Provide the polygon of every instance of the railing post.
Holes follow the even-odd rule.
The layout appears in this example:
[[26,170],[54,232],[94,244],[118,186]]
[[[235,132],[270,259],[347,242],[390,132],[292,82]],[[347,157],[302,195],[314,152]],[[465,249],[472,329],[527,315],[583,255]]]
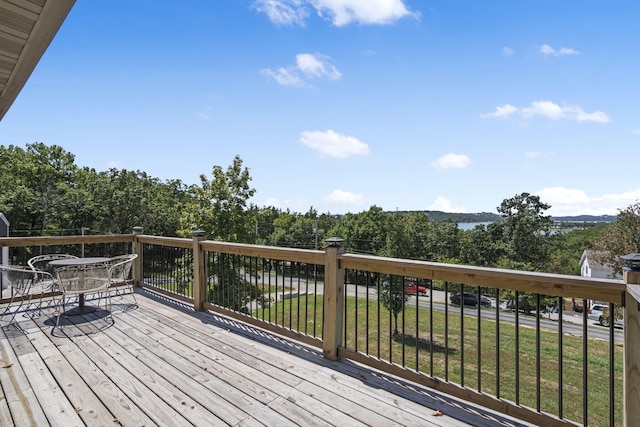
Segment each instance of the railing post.
[[205,240],[205,232],[202,230],[197,230],[193,232],[193,283],[194,309],[198,311],[202,310],[203,304],[206,300],[206,290],[205,269],[206,265],[205,260],[205,253],[200,247],[200,241]]
[[138,240],[137,236],[143,233],[143,228],[139,226],[133,227],[133,232],[132,253],[139,256],[133,261],[132,266],[132,276],[135,286],[141,286],[143,281],[143,247],[142,243]]
[[324,275],[324,299],[323,344],[323,356],[331,360],[338,360],[338,348],[342,343],[342,334],[344,310],[344,269],[340,268],[338,256],[345,252],[341,244],[343,240],[339,238],[328,238],[325,250]]
[[627,286],[625,298],[624,321],[624,377],[623,381],[624,387],[624,426],[630,427],[636,425],[640,419],[640,302],[640,271],[636,270],[625,269],[623,275],[623,279]]

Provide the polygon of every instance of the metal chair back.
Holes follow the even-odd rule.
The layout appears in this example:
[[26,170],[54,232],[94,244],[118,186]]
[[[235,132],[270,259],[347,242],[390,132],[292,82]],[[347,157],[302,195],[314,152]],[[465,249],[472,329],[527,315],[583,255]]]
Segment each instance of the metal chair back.
[[[29,267],[5,265],[0,265],[0,273],[3,279],[3,283],[7,284],[11,289],[11,297],[10,301],[0,316],[2,319],[11,309],[12,313],[9,324],[13,323],[16,315],[20,310],[25,300],[28,301],[27,309],[31,305],[31,301],[34,294],[40,294],[40,298],[46,290],[49,290],[53,282],[53,278],[48,272],[40,271],[36,271]],[[40,314],[41,301],[39,302],[37,314]],[[13,302],[18,301],[17,307]]]
[[78,257],[72,255],[66,254],[46,254],[44,255],[39,255],[29,259],[27,263],[32,269],[40,271],[45,271],[55,276],[55,267],[48,264],[52,261],[62,259],[77,259]]
[[137,307],[137,299],[133,290],[133,282],[129,280],[133,262],[138,256],[138,254],[129,254],[112,257],[109,261],[111,271],[110,275],[112,284],[121,284],[125,285],[124,287],[120,286],[116,287],[116,295],[119,296],[126,294],[122,289],[131,291],[130,294],[133,298],[135,304]]
[[110,266],[106,263],[96,263],[94,264],[85,264],[66,266],[60,267],[56,269],[57,283],[64,295],[79,294],[94,292],[104,291],[108,288],[110,281]]

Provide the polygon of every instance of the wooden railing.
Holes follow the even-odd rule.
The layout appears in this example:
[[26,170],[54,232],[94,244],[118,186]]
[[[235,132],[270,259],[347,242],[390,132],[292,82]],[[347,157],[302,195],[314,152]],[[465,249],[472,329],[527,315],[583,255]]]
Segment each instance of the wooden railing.
[[[139,255],[132,273],[136,283],[193,303],[195,310],[214,310],[321,348],[328,359],[345,357],[538,425],[633,425],[640,417],[640,354],[635,343],[640,342],[640,317],[633,284],[640,283],[640,272],[626,271],[623,280],[597,279],[377,257],[344,253],[339,239],[330,239],[324,251],[295,249],[210,241],[199,231],[190,239],[147,236],[138,229],[129,235],[0,238],[0,245],[15,251],[9,256],[12,263],[26,263],[26,256],[43,247],[54,253],[57,248],[81,248],[89,253],[92,246],[120,244]],[[585,308],[589,301],[608,302],[613,316],[614,303],[624,305],[624,336],[613,328],[590,327],[586,311],[578,316],[576,325],[567,322],[569,314],[563,312],[565,300],[577,300]],[[401,330],[397,335],[392,331],[393,317],[384,302],[384,281],[405,283],[411,280],[427,284],[430,296],[403,295],[399,319]],[[245,299],[239,306],[236,299],[210,300],[225,277],[232,291],[242,293],[241,286],[259,290],[263,298]],[[502,295],[510,291],[518,302],[522,295],[533,295],[535,316],[504,309]],[[470,292],[491,299],[492,308],[456,306],[446,300],[454,293]],[[556,314],[543,314],[542,302],[553,300],[561,310]],[[598,388],[603,398],[592,397]],[[435,295],[445,295],[439,302]]]

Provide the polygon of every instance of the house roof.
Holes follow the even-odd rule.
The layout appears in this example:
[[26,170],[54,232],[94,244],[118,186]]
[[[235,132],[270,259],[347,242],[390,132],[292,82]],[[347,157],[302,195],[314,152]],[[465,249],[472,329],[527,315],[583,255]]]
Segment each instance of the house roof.
[[30,76],[74,4],[76,0],[0,0],[0,121],[9,109]]

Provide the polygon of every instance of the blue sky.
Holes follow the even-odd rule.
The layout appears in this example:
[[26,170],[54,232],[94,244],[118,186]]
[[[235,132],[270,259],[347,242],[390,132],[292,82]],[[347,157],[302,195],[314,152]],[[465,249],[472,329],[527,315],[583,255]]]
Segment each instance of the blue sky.
[[376,204],[386,210],[441,210],[451,212],[494,212],[503,199],[525,192],[539,195],[552,215],[613,214],[639,200],[640,122],[638,1],[553,0],[507,1],[404,0],[79,0],[0,126],[0,144],[24,146],[35,141],[58,145],[76,155],[76,164],[102,171],[112,167],[143,171],[162,180],[177,179],[196,185],[202,173],[210,178],[213,165],[229,166],[238,154],[250,171],[256,192],[252,202],[305,213],[312,206],[321,213],[361,212]]

